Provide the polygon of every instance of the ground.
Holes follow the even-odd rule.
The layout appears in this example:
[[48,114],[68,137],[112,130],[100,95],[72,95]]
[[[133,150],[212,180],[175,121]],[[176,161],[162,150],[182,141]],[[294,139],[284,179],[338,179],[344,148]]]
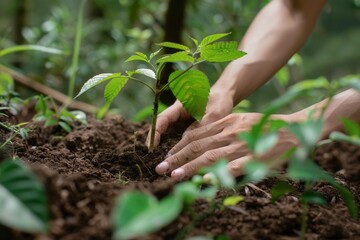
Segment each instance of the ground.
[[[45,185],[49,199],[51,216],[50,233],[45,235],[28,234],[0,227],[1,239],[60,239],[64,240],[93,239],[111,239],[112,231],[110,220],[110,214],[118,196],[125,191],[135,188],[145,192],[151,193],[160,198],[166,195],[175,183],[167,176],[158,176],[153,169],[164,157],[166,153],[179,138],[179,134],[173,134],[163,137],[161,146],[153,153],[148,153],[144,143],[148,127],[146,124],[135,124],[118,116],[111,116],[101,121],[90,119],[88,126],[78,126],[69,134],[57,127],[42,128],[41,123],[30,123],[31,129],[29,139],[25,141],[18,137],[13,140],[9,150],[10,155],[18,155],[36,174]],[[177,236],[226,235],[231,239],[298,239],[302,209],[298,199],[304,185],[297,183],[291,183],[297,190],[272,204],[270,196],[271,188],[276,181],[273,177],[260,183],[240,188],[237,194],[245,195],[245,200],[230,208],[218,209],[210,214],[207,201],[198,201],[194,206],[197,216],[193,227],[192,215],[185,211],[172,223],[158,232],[139,239],[173,239]],[[318,183],[314,188],[324,195],[328,202],[327,206],[310,206],[307,239],[360,239],[360,222],[351,219],[346,207],[339,194],[330,184]],[[337,181],[349,188],[354,195],[360,209],[360,147],[342,143],[331,143],[317,148],[315,155],[316,161],[333,175]],[[218,203],[225,196],[235,192],[220,191],[217,198]],[[8,135],[7,130],[0,128],[0,136],[5,139]]]

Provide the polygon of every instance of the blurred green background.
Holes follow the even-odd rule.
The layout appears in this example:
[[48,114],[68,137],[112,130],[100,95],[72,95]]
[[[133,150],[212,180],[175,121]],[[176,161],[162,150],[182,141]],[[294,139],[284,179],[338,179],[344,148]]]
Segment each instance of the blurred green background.
[[[256,14],[268,1],[260,0],[165,0],[88,0],[86,4],[79,63],[76,81],[75,92],[78,92],[84,82],[91,77],[99,73],[124,71],[139,67],[133,63],[123,63],[134,51],[141,51],[147,54],[158,49],[154,44],[165,40],[180,41],[186,44],[192,44],[187,35],[200,39],[207,35],[222,32],[233,32],[227,40],[240,41],[249,24]],[[53,55],[36,52],[19,52],[0,58],[0,64],[10,67],[43,84],[66,94],[69,81],[73,46],[76,30],[76,22],[81,1],[67,0],[54,0],[50,1],[40,0],[1,0],[0,5],[0,49],[22,44],[35,44],[67,50],[69,55]],[[299,53],[276,77],[250,97],[251,105],[243,104],[248,111],[261,111],[262,106],[271,99],[284,92],[289,85],[301,80],[324,76],[331,80],[345,75],[360,73],[360,0],[329,0],[314,31],[304,47]],[[117,112],[128,118],[132,118],[138,110],[152,103],[151,96],[147,88],[141,87],[136,83],[130,82],[123,90],[111,107],[113,111]],[[100,107],[104,104],[101,87],[90,91],[79,99]],[[201,66],[213,83],[227,65],[221,64],[215,66],[206,64]],[[25,98],[37,93],[17,84],[16,89]],[[306,100],[294,104],[293,108],[299,108],[310,103]]]

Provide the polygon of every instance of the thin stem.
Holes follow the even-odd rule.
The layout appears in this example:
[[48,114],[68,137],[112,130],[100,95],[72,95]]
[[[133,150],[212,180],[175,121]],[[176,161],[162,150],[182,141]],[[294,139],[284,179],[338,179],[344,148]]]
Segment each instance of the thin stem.
[[160,90],[160,92],[161,92],[167,88],[170,84],[176,80],[181,76],[187,72],[195,66],[205,61],[203,60],[195,63],[194,63],[191,65],[181,73],[173,79],[163,86]]
[[[156,127],[158,111],[158,104],[161,92],[157,89],[156,93],[155,94],[154,101],[153,112],[152,119],[152,123],[150,133],[150,137],[149,152],[152,153],[154,149],[154,142]],[[157,82],[157,88],[158,86],[160,81],[158,79]]]
[[80,49],[82,32],[83,18],[83,16],[85,5],[86,0],[82,0],[78,14],[78,16],[76,30],[76,35],[75,37],[73,54],[71,70],[71,76],[69,84],[68,95],[69,99],[73,97],[75,81],[78,65]]
[[307,228],[307,224],[308,216],[309,206],[307,202],[304,202],[303,205],[303,210],[301,220],[301,227],[300,238],[301,240],[305,240],[305,236]]
[[133,80],[143,84],[144,85],[150,89],[153,93],[154,94],[156,94],[156,92],[154,88],[152,87],[147,83],[143,81],[133,77],[129,76],[127,77],[131,80]]

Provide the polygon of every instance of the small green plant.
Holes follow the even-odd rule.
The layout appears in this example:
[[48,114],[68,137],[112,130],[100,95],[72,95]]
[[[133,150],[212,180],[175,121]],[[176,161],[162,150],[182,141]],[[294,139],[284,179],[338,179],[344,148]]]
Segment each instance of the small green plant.
[[[13,79],[8,75],[0,72],[0,116],[7,118],[11,115],[16,115],[19,111],[24,102],[20,97],[19,99],[19,94],[14,91],[14,83]],[[0,147],[4,146],[13,139],[16,135],[20,135],[24,139],[28,139],[28,131],[25,127],[27,123],[11,124],[1,120],[0,125],[1,127],[9,131],[11,134],[4,143],[1,144]]]
[[38,181],[33,173],[22,164],[20,159],[10,160],[12,159],[6,159],[0,163],[0,224],[22,231],[31,232],[48,232],[49,215],[47,203],[47,198],[44,186]]
[[341,141],[350,143],[355,145],[360,146],[360,125],[353,121],[349,119],[345,118],[341,118],[341,120],[345,130],[345,134],[341,132],[336,131],[331,133],[330,138],[331,140],[336,141]]
[[[172,193],[160,200],[151,195],[137,191],[132,191],[122,194],[118,200],[112,215],[112,220],[114,228],[114,239],[124,240],[142,236],[156,231],[169,224],[180,214],[183,209],[190,209],[193,202],[197,199],[207,199],[212,207],[208,210],[213,211],[215,208],[215,195],[221,186],[227,188],[233,188],[235,181],[228,171],[227,166],[227,162],[224,160],[218,162],[213,166],[203,170],[211,173],[217,178],[216,184],[204,189],[199,188],[204,182],[203,178],[197,174],[190,180],[176,185]],[[188,229],[184,228],[175,239],[182,239]],[[195,221],[198,219],[192,219]]]
[[37,102],[35,108],[37,113],[33,119],[37,121],[45,121],[44,126],[46,127],[59,125],[63,129],[68,133],[72,131],[72,126],[74,122],[78,122],[85,125],[87,124],[86,119],[86,114],[81,111],[67,111],[65,108],[59,109],[55,103],[52,98],[45,97],[41,96],[37,96]]
[[[86,82],[81,89],[77,97],[92,88],[104,82],[109,81],[104,90],[104,96],[106,100],[108,107],[120,91],[129,80],[138,81],[150,89],[154,96],[152,118],[152,123],[150,133],[149,151],[152,152],[154,148],[155,129],[159,107],[159,99],[161,94],[165,89],[170,88],[174,95],[183,105],[190,115],[199,121],[204,115],[210,89],[210,85],[207,76],[201,71],[193,68],[203,62],[209,62],[213,63],[230,61],[242,57],[245,53],[237,49],[238,43],[226,41],[222,42],[216,42],[216,41],[230,34],[228,33],[221,33],[208,36],[201,41],[191,38],[195,46],[193,51],[187,46],[180,44],[169,42],[165,42],[157,44],[158,46],[176,49],[180,51],[170,55],[159,55],[161,48],[148,56],[140,52],[137,52],[126,60],[126,62],[135,61],[139,61],[145,63],[150,68],[140,68],[132,71],[128,71],[124,74],[120,73],[103,73],[95,76]],[[167,83],[163,87],[160,83],[160,77],[165,64],[170,63],[179,62],[188,67],[177,70],[170,75]],[[153,84],[143,81],[135,76],[142,75],[152,80]]]
[[[334,178],[315,163],[313,156],[313,152],[320,138],[324,123],[323,114],[325,107],[322,111],[319,117],[314,117],[312,111],[309,112],[307,120],[303,122],[293,123],[288,123],[281,120],[269,120],[270,115],[300,95],[306,94],[317,89],[326,89],[330,96],[328,103],[337,89],[343,86],[354,86],[355,81],[335,81],[330,84],[326,79],[321,78],[314,81],[310,80],[301,82],[291,87],[289,91],[269,105],[263,116],[258,123],[253,126],[249,132],[240,133],[239,137],[246,142],[248,147],[252,152],[255,160],[248,163],[244,166],[246,175],[242,183],[256,181],[260,181],[271,175],[276,175],[276,172],[272,171],[271,167],[285,161],[289,161],[285,177],[294,181],[300,181],[304,183],[305,187],[304,191],[300,197],[303,208],[300,237],[304,240],[307,227],[307,217],[309,204],[318,204],[322,205],[326,204],[325,198],[320,194],[312,190],[316,182],[321,181],[327,182],[336,188],[339,192],[348,208],[350,214],[355,220],[358,216],[358,212],[356,203],[351,193],[347,188],[336,182]],[[276,144],[278,137],[278,129],[284,128],[295,136],[299,142],[298,146],[292,148],[279,158],[266,162],[260,161],[261,155],[269,150]],[[272,192],[273,201],[275,201],[285,194],[294,190],[291,186],[285,182],[280,182],[274,185]],[[347,141],[353,141],[359,133],[358,126],[350,120],[342,119],[346,131],[350,134],[350,137],[346,137]],[[341,134],[343,140],[346,138]],[[335,135],[339,136],[340,132]]]

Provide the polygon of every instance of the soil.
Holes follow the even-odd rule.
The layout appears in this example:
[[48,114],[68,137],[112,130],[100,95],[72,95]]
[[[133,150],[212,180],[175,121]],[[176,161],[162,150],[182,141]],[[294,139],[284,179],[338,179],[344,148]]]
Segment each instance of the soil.
[[[46,187],[51,215],[50,234],[32,234],[15,231],[4,227],[0,227],[0,239],[60,239],[64,240],[111,239],[112,230],[109,218],[117,197],[130,189],[136,189],[153,194],[160,198],[167,194],[175,183],[168,177],[155,175],[154,168],[163,158],[180,137],[180,133],[173,133],[163,137],[161,146],[153,153],[149,154],[144,144],[148,128],[147,124],[135,124],[126,120],[119,116],[113,116],[100,121],[89,118],[87,126],[76,126],[73,132],[68,134],[60,128],[56,127],[43,128],[41,123],[30,122],[31,129],[29,139],[25,141],[18,137],[14,138],[9,150],[9,154],[19,156],[31,168]],[[292,183],[296,190],[272,204],[269,194],[277,179],[270,178],[262,182],[242,188],[237,193],[245,196],[245,200],[233,207],[217,209],[210,213],[208,203],[204,201],[197,201],[194,205],[195,212],[201,217],[194,222],[189,212],[185,211],[172,223],[158,232],[138,239],[174,239],[180,232],[187,238],[191,236],[214,236],[225,235],[230,239],[298,239],[300,229],[302,208],[298,198],[303,188],[302,184]],[[314,188],[328,199],[327,206],[310,205],[306,239],[360,239],[360,221],[352,220],[343,201],[336,190],[330,184],[320,182]],[[315,153],[316,161],[339,181],[351,190],[360,209],[360,147],[342,143],[332,143],[319,147]],[[0,137],[6,139],[10,132],[0,127]],[[217,197],[217,202],[221,202],[227,191],[220,191]],[[191,223],[197,223],[192,227]]]

